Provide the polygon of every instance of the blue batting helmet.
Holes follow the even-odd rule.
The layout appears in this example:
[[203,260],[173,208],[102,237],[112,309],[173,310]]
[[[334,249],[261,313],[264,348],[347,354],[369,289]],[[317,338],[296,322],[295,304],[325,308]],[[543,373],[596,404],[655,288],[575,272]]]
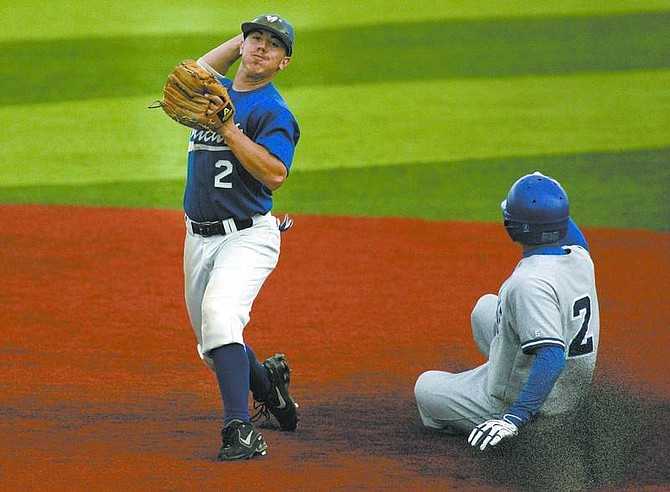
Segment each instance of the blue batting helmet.
[[569,202],[567,194],[557,181],[538,172],[521,177],[515,182],[509,191],[506,199],[501,204],[505,228],[512,240],[522,244],[533,245],[549,244],[557,242],[566,237],[569,219]]

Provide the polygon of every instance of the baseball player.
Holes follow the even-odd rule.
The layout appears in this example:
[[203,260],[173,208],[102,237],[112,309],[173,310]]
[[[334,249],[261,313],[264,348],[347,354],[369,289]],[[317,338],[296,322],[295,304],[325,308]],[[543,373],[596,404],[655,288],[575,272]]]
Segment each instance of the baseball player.
[[459,374],[434,370],[423,373],[415,383],[415,396],[420,416],[425,426],[453,433],[468,433],[468,442],[482,450],[518,433],[519,429],[537,417],[557,415],[576,409],[585,395],[594,371],[599,339],[599,311],[593,265],[585,238],[570,217],[568,196],[557,181],[536,171],[515,181],[501,205],[505,227],[511,239],[521,245],[522,257],[511,275],[501,286],[498,295],[486,294],[479,299],[471,314],[472,333],[478,348],[489,359],[483,365]]
[[[200,357],[216,374],[224,410],[221,448],[217,459],[223,461],[247,459],[266,454],[267,444],[252,422],[248,409],[250,391],[267,417],[270,412],[277,419],[282,430],[294,431],[298,421],[297,406],[289,394],[290,369],[283,354],[276,354],[260,364],[251,348],[245,344],[243,332],[249,320],[252,306],[264,282],[276,266],[280,252],[280,232],[292,225],[287,216],[281,224],[271,213],[273,198],[272,193],[284,183],[290,170],[300,133],[296,119],[273,83],[275,75],[289,65],[294,44],[294,31],[291,24],[278,15],[262,15],[241,25],[242,32],[203,55],[197,62],[222,81],[235,107],[234,115],[223,124],[218,132],[193,129],[189,138],[186,187],[183,200],[186,228],[184,256],[185,298]],[[226,78],[225,74],[239,58],[240,63],[233,79]],[[218,96],[208,95],[214,105]]]

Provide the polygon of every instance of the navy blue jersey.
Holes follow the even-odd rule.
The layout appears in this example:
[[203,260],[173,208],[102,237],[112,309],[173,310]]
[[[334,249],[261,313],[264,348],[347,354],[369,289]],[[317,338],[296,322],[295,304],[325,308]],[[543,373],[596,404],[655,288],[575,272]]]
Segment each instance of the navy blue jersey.
[[[189,141],[187,179],[183,203],[185,212],[192,220],[199,221],[223,220],[231,217],[242,219],[269,212],[273,206],[272,192],[246,170],[227,146],[222,136],[210,131],[192,130]],[[272,83],[252,91],[238,92],[232,89],[232,80],[220,79],[227,89],[235,108],[234,121],[247,137],[264,147],[284,164],[289,172],[293,160],[294,152],[300,133],[297,121]]]

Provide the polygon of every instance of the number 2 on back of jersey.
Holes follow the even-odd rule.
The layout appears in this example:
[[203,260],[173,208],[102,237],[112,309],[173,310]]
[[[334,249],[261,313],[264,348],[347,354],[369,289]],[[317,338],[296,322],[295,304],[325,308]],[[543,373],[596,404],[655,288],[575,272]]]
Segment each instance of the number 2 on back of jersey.
[[225,181],[225,178],[230,175],[233,171],[233,165],[230,161],[226,160],[220,160],[215,163],[215,168],[221,168],[224,170],[214,175],[214,186],[217,188],[224,188],[228,189],[232,188],[232,182],[228,181]]
[[589,324],[591,317],[591,300],[589,296],[585,296],[578,299],[574,302],[572,315],[574,320],[581,320],[580,329],[570,344],[568,352],[568,357],[574,357],[591,353],[594,349],[593,336],[588,336],[589,332]]

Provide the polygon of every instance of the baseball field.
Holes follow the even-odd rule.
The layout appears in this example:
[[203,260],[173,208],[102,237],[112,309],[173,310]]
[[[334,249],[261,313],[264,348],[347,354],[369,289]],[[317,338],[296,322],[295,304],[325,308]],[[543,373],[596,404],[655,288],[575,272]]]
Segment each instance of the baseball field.
[[[37,0],[25,5],[1,5],[0,124],[4,127],[0,168],[2,336],[0,340],[0,490],[246,490],[667,490],[670,486],[668,337],[670,259],[670,0],[460,1],[337,1],[213,2]],[[293,61],[275,81],[299,120],[302,132],[290,178],[275,194],[275,212],[293,214],[295,227],[283,235],[281,262],[258,297],[245,336],[261,358],[284,351],[293,369],[292,393],[301,406],[301,421],[295,434],[264,429],[269,454],[249,463],[217,464],[221,410],[214,375],[199,361],[183,301],[181,264],[184,228],[181,211],[188,131],[148,105],[159,98],[168,71],[183,58],[195,58],[239,31],[241,21],[275,11],[292,21],[297,33]],[[515,266],[520,253],[501,228],[499,203],[515,179],[537,169],[559,180],[570,195],[572,215],[587,235],[595,264],[601,307],[602,332],[594,395],[575,428],[526,433],[488,453],[475,453],[462,438],[436,435],[421,428],[412,393],[416,376],[428,369],[462,370],[483,362],[469,334],[469,313],[479,295],[495,291]]]

